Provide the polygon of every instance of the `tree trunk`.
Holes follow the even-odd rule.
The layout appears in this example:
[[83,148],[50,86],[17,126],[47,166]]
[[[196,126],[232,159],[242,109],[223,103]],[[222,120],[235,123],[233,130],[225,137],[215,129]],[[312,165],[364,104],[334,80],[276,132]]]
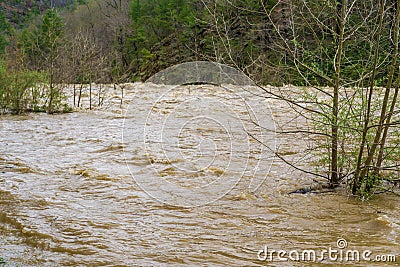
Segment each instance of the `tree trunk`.
[[[369,167],[368,167],[372,160],[373,156],[375,153],[376,146],[379,141],[381,133],[381,129],[379,126],[378,128],[375,139],[364,163],[364,166],[361,166],[365,146],[367,139],[367,134],[369,130],[369,125],[371,113],[371,106],[375,81],[376,74],[377,70],[377,63],[379,55],[379,44],[381,36],[385,2],[385,0],[380,0],[379,9],[378,27],[375,36],[374,40],[375,44],[373,64],[372,65],[372,74],[370,78],[369,93],[367,105],[367,110],[365,115],[365,119],[362,137],[357,160],[357,164],[354,176],[352,187],[352,193],[355,194],[361,189],[362,184],[361,182],[364,178],[368,171]],[[387,99],[383,102],[382,112],[386,112]],[[385,96],[386,99],[386,93]]]
[[340,6],[341,9],[337,16],[338,17],[337,34],[337,51],[335,63],[335,71],[334,92],[333,96],[332,119],[332,125],[331,132],[332,130],[331,147],[331,174],[329,183],[331,188],[335,187],[339,184],[340,176],[338,172],[339,167],[338,164],[338,124],[339,102],[339,96],[341,73],[341,63],[343,50],[344,40],[344,33],[346,21],[347,0],[338,1],[338,7]]
[[[384,153],[385,144],[389,129],[392,116],[394,112],[399,91],[400,75],[400,68],[394,94],[389,112],[386,119],[383,133],[380,145],[378,157],[375,170],[375,175],[379,176],[379,172],[382,164]],[[393,41],[394,45],[393,50],[392,60],[390,68],[388,80],[386,88],[387,91],[391,89],[397,63],[399,43],[399,34],[400,12],[400,0],[397,0],[396,8],[396,12],[394,24],[393,35]]]
[[90,82],[89,87],[89,110],[93,109],[92,108],[92,85]]

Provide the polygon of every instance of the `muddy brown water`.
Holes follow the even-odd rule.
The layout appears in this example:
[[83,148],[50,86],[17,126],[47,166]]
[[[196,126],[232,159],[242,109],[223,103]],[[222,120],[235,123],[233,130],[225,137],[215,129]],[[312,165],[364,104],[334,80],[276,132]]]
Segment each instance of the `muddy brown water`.
[[[400,260],[400,216],[399,197],[388,194],[380,195],[366,204],[347,196],[343,190],[324,194],[286,194],[290,191],[311,183],[310,178],[289,168],[283,163],[276,161],[258,164],[247,159],[262,154],[246,142],[238,142],[243,136],[240,128],[223,126],[226,108],[196,99],[221,97],[225,94],[212,88],[174,91],[178,95],[193,95],[193,90],[203,92],[183,101],[175,95],[176,103],[167,97],[154,106],[154,117],[149,116],[147,104],[154,104],[154,96],[171,88],[140,84],[132,89],[130,108],[121,110],[116,103],[112,108],[55,115],[39,114],[0,117],[0,257],[5,260],[5,266],[266,266],[311,266],[319,263],[300,261],[262,261],[262,249],[293,251],[315,250],[317,254],[326,249],[337,249],[337,239],[344,238],[348,246],[342,250],[372,251],[372,255],[396,255],[397,263],[338,261],[326,258],[321,262],[332,265],[345,264],[360,266],[398,265]],[[203,190],[202,183],[215,185],[193,196],[198,206],[187,200],[188,194],[169,196],[174,192],[160,181],[176,187]],[[223,175],[227,179],[240,178],[228,192],[223,191],[216,180]],[[276,120],[283,120],[290,115],[272,102],[268,105]],[[160,142],[167,146],[156,145],[155,139],[146,136],[145,124],[153,133],[162,130],[164,137]],[[263,183],[253,191],[247,184],[256,175]],[[288,154],[300,141],[288,139],[280,145],[288,147]],[[257,173],[240,172],[244,163],[258,169]],[[230,108],[242,114],[248,112],[239,103]],[[250,106],[259,109],[267,105],[258,99]],[[170,122],[163,129],[157,126],[164,117]],[[131,124],[124,124],[124,110]],[[196,111],[202,114],[193,120]]]

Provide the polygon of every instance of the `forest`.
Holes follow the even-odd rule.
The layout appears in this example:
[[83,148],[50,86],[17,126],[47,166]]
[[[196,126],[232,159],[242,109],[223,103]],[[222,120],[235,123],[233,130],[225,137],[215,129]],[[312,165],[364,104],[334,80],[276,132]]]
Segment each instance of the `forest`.
[[[310,3],[303,1],[272,0],[266,1],[240,1],[172,0],[111,0],[81,1],[32,1],[2,1],[0,12],[0,49],[4,66],[15,70],[28,71],[49,75],[49,64],[54,82],[72,83],[95,82],[108,83],[144,80],[160,70],[178,63],[196,60],[210,60],[234,66],[242,70],[254,80],[263,84],[325,85],[335,76],[333,62],[335,56],[339,30],[338,19],[342,1],[314,1]],[[342,74],[349,86],[361,86],[368,82],[368,72],[375,43],[372,36],[378,24],[378,1],[350,1],[351,9],[346,24],[345,41]],[[396,1],[384,1],[384,10],[375,78],[376,85],[384,85],[388,77],[388,67],[394,47],[393,33],[397,6]],[[64,67],[69,65],[67,74]]]

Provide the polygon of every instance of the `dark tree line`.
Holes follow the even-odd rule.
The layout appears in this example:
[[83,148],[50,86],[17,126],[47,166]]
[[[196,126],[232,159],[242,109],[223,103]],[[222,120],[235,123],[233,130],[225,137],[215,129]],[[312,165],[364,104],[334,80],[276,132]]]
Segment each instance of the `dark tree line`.
[[[144,80],[160,70],[178,63],[194,60],[212,60],[239,67],[254,79],[263,83],[277,84],[318,85],[332,85],[327,78],[333,79],[335,75],[334,66],[331,59],[336,55],[336,46],[340,32],[340,16],[343,1],[321,0],[308,2],[282,0],[252,1],[236,0],[222,1],[200,0],[95,0],[74,2],[69,8],[53,10],[62,23],[58,26],[63,28],[57,60],[58,68],[64,68],[67,64],[71,74],[60,77],[66,83],[81,83],[82,77],[74,73],[90,67],[82,67],[79,58],[69,59],[77,63],[65,62],[72,56],[83,57],[77,54],[69,55],[71,48],[80,45],[77,40],[84,38],[87,44],[84,50],[96,50],[96,55],[89,56],[97,67],[101,62],[100,73],[85,75],[90,77],[91,82],[114,82]],[[376,1],[359,1],[352,6],[353,11],[346,20],[347,26],[355,27],[359,24],[359,29],[346,38],[346,56],[341,67],[342,76],[349,80],[348,86],[362,85],[367,79],[356,80],[360,73],[365,72],[372,50],[370,34],[376,27]],[[40,59],[44,55],[33,51],[35,45],[43,48],[43,44],[33,42],[32,38],[41,39],[38,33],[44,22],[43,15],[30,20],[32,22],[21,29],[9,31],[9,23],[0,23],[0,48],[3,52],[8,45],[5,59],[16,50],[16,42],[26,50],[22,51],[28,62],[30,70],[40,70],[42,66]],[[387,64],[388,54],[392,46],[387,38],[381,38],[379,61],[377,65],[382,68],[376,72],[375,80],[379,85],[383,85],[388,74],[382,64]],[[396,2],[387,0],[382,34],[387,36],[393,28],[396,6]],[[0,21],[6,19],[0,12]]]

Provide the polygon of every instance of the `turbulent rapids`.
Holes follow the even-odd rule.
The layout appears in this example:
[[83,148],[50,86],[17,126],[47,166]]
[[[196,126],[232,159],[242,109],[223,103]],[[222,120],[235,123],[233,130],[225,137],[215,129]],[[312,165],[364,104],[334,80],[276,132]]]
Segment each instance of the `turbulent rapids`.
[[[286,194],[295,189],[313,184],[310,177],[273,158],[269,150],[263,148],[245,133],[251,133],[264,140],[270,147],[277,145],[289,155],[295,155],[302,150],[303,140],[279,139],[275,145],[271,133],[275,123],[283,123],[292,119],[287,107],[272,100],[263,100],[254,94],[243,94],[242,88],[233,86],[222,89],[212,85],[189,85],[178,87],[138,83],[115,86],[93,86],[93,110],[89,110],[88,95],[82,97],[79,109],[74,113],[50,115],[34,114],[0,117],[0,256],[9,266],[265,266],[256,255],[267,246],[271,249],[299,250],[336,248],[338,237],[346,239],[349,249],[370,250],[375,254],[399,254],[400,210],[397,196],[381,195],[367,204],[362,205],[339,190],[322,194]],[[253,113],[264,125],[263,131],[254,126],[251,120],[246,121]],[[71,85],[68,101],[73,105],[73,90]],[[292,266],[291,262],[280,262],[278,266]],[[351,264],[365,267],[365,261]],[[243,98],[248,105],[241,105]]]

